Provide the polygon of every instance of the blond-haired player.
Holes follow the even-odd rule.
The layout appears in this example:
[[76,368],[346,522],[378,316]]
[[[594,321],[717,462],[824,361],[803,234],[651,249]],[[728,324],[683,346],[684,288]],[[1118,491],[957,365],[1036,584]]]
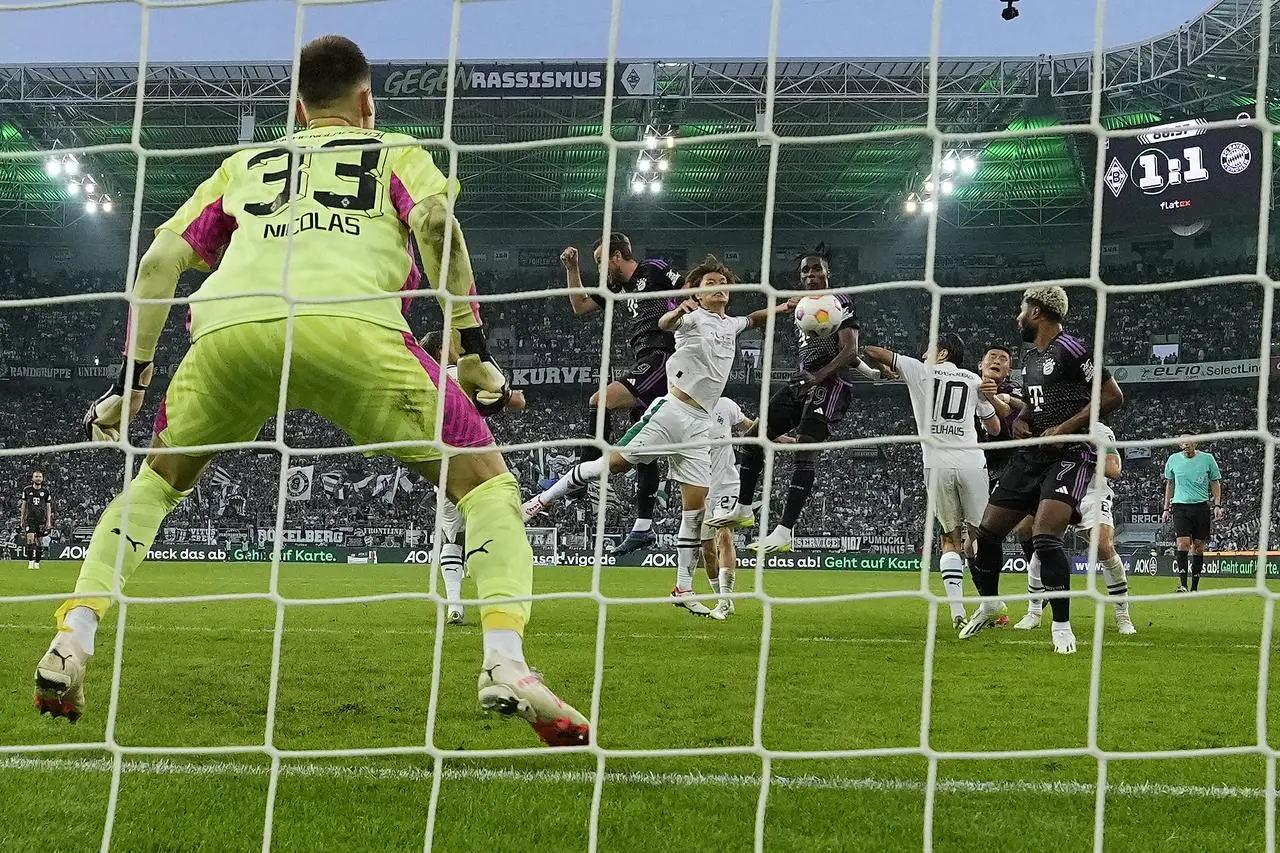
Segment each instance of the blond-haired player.
[[[40,711],[76,719],[85,711],[84,671],[94,651],[94,635],[117,581],[123,587],[143,559],[166,516],[191,492],[213,456],[204,446],[253,440],[277,409],[282,386],[287,407],[309,409],[338,425],[358,444],[406,442],[384,452],[436,483],[446,448],[489,448],[451,457],[445,486],[481,547],[470,560],[482,605],[484,664],[478,681],[480,706],[508,716],[522,715],[551,746],[586,743],[588,721],[554,695],[524,661],[522,638],[529,614],[532,589],[532,555],[522,523],[518,490],[476,406],[500,407],[510,393],[504,377],[488,354],[478,309],[465,298],[474,290],[471,266],[460,228],[447,209],[448,184],[427,153],[408,136],[377,131],[369,65],[356,43],[339,36],[323,36],[303,46],[298,63],[298,119],[305,129],[292,137],[302,156],[284,147],[233,153],[159,231],[140,263],[133,295],[149,300],[172,298],[180,273],[194,267],[214,268],[191,303],[191,347],[174,375],[155,421],[154,449],[183,448],[182,453],[152,453],[124,493],[110,503],[97,524],[74,594],[57,612],[58,633],[35,671],[36,703]],[[92,438],[119,440],[123,421],[140,409],[168,304],[135,307],[122,376],[88,411],[84,425]],[[452,295],[451,326],[459,332],[459,382],[449,380],[413,339],[394,293],[415,288],[420,278],[409,248],[416,237],[429,280]],[[446,244],[451,245],[447,282],[440,279]],[[437,413],[443,407],[443,431],[436,433]],[[132,362],[133,387],[124,385]]]

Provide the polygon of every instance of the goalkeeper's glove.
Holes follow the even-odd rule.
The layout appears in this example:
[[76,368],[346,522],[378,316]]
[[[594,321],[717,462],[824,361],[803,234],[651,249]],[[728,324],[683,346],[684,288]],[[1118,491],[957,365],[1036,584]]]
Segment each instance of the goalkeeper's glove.
[[505,376],[490,354],[482,327],[458,330],[459,357],[457,363],[457,377],[459,384],[481,413],[486,417],[504,409],[510,400],[511,392]]
[[153,373],[152,361],[135,361],[132,385],[126,392],[125,384],[127,361],[121,366],[119,375],[113,385],[93,403],[82,419],[86,437],[94,441],[120,441],[123,411],[127,400],[129,421],[136,416],[142,405],[146,390],[150,383]]

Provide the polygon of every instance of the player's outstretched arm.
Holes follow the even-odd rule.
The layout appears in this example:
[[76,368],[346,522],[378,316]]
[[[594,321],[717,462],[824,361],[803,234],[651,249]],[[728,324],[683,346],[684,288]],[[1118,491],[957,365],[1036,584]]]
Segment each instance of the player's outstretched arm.
[[590,294],[583,292],[583,285],[578,257],[578,251],[575,247],[569,246],[561,254],[560,259],[566,273],[566,283],[570,291],[571,304],[575,315],[582,316],[595,312],[602,307]]
[[[125,341],[125,361],[116,380],[108,390],[93,403],[83,420],[86,436],[95,441],[119,441],[128,393],[128,418],[132,419],[140,409],[153,373],[152,363],[158,341],[171,307],[168,303],[140,304],[131,306],[131,325],[137,331]],[[141,299],[156,300],[173,299],[180,275],[186,270],[197,267],[201,262],[200,256],[184,237],[167,229],[161,229],[141,259],[132,294]],[[126,376],[130,357],[134,360],[132,381],[126,389]]]
[[665,331],[674,331],[680,327],[685,316],[697,310],[701,305],[693,298],[686,298],[677,306],[664,314],[658,321],[658,327]]
[[[437,194],[428,197],[414,206],[409,216],[409,225],[418,243],[426,276],[436,290],[442,309],[450,313],[450,328],[456,331],[482,326],[478,304],[464,298],[450,301],[440,295],[442,291],[457,297],[466,297],[474,294],[474,275],[469,255],[459,222],[447,209],[445,195]],[[448,281],[440,281],[447,234],[451,234],[449,241]]]
[[769,315],[785,315],[793,312],[800,300],[799,296],[791,298],[771,308],[760,309],[747,315],[747,328],[758,328],[766,326]]

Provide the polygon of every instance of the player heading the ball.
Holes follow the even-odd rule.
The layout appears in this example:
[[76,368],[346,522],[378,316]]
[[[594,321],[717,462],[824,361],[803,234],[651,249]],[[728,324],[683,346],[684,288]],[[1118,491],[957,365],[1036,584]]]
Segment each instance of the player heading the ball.
[[[297,145],[309,149],[299,157],[283,147],[235,152],[159,230],[140,264],[133,294],[144,299],[170,299],[182,271],[195,267],[214,269],[192,301],[191,347],[177,369],[155,419],[153,448],[192,448],[184,454],[151,454],[124,493],[112,501],[98,521],[72,598],[57,611],[58,633],[35,671],[36,703],[40,711],[76,720],[85,710],[84,679],[99,621],[109,607],[117,569],[122,587],[146,556],[161,524],[195,486],[213,457],[200,446],[253,440],[277,408],[281,384],[287,378],[287,408],[309,409],[341,427],[356,443],[415,442],[385,452],[436,483],[444,447],[489,448],[451,458],[445,489],[464,517],[473,542],[488,545],[473,553],[470,564],[481,600],[511,599],[532,594],[532,556],[520,513],[518,488],[473,400],[489,410],[510,397],[505,378],[489,355],[477,306],[465,299],[474,289],[471,266],[460,227],[447,210],[447,180],[412,137],[375,130],[369,65],[356,43],[339,36],[323,36],[303,46],[298,63]],[[481,707],[525,718],[548,745],[582,744],[588,740],[588,721],[554,695],[525,663],[521,639],[531,611],[528,600],[482,604],[484,658],[478,689]],[[141,406],[168,304],[135,305],[126,363],[117,382],[90,409],[83,422],[90,438],[116,441]],[[394,294],[417,287],[420,277],[407,247],[415,236],[431,283],[462,299],[452,304],[452,326],[458,333],[458,382],[451,381],[413,339]],[[439,280],[448,232],[451,249],[447,282]],[[316,297],[368,296],[365,300],[317,302]],[[124,384],[129,359],[135,367],[131,388]],[[436,433],[438,407],[443,407],[443,431]],[[280,295],[247,295],[282,289]]]
[[[712,483],[711,421],[730,375],[737,348],[737,336],[746,329],[763,326],[771,313],[780,314],[794,310],[794,301],[783,302],[773,308],[759,310],[743,318],[725,314],[730,295],[727,285],[736,279],[731,270],[710,256],[687,275],[687,287],[710,288],[696,298],[692,296],[664,313],[657,322],[662,329],[675,333],[675,351],[666,362],[667,392],[649,405],[640,420],[618,440],[618,448],[602,458],[580,463],[548,489],[524,503],[525,519],[531,519],[573,490],[585,486],[606,472],[618,474],[642,463],[668,459],[671,478],[680,483],[683,509],[677,541],[677,581],[672,593],[676,605],[696,615],[722,620],[726,614],[720,609],[713,610],[690,598],[693,592],[693,565],[701,546],[700,534],[708,491]],[[669,450],[666,445],[694,445]]]

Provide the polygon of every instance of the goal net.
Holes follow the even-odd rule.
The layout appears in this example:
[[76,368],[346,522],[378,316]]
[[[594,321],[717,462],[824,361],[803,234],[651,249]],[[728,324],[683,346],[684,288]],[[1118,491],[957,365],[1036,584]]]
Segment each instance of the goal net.
[[[90,670],[90,709],[74,730],[21,716],[49,614],[73,590],[75,565],[2,584],[0,794],[17,818],[0,825],[0,847],[354,849],[536,845],[546,849],[663,849],[689,833],[724,849],[1277,849],[1270,657],[1276,597],[1269,549],[1275,443],[1268,414],[1275,282],[1268,265],[1274,133],[1270,0],[1222,0],[1192,25],[1132,48],[1108,50],[1102,34],[1118,4],[1096,3],[1093,52],[1067,58],[963,61],[943,56],[944,14],[987,15],[1000,10],[934,0],[929,53],[913,73],[891,61],[794,61],[779,56],[782,0],[751,12],[767,19],[768,55],[754,64],[627,62],[619,55],[623,0],[612,0],[604,62],[538,77],[531,68],[463,70],[458,47],[470,15],[480,6],[455,0],[442,74],[428,67],[379,78],[377,95],[422,94],[422,102],[386,110],[423,144],[451,181],[449,205],[490,262],[516,266],[494,224],[453,182],[488,171],[555,170],[562,214],[513,224],[555,253],[619,229],[685,233],[680,267],[710,250],[751,274],[732,287],[731,315],[803,294],[791,257],[821,241],[833,246],[832,289],[857,303],[865,343],[934,350],[941,334],[1008,335],[1026,287],[1054,283],[1069,290],[1069,326],[1092,346],[1092,364],[1134,365],[1130,405],[1149,413],[1117,432],[1125,462],[1174,452],[1190,435],[1222,455],[1235,547],[1211,557],[1198,596],[1134,575],[1135,641],[1113,636],[1097,538],[1083,552],[1071,599],[1080,653],[1054,656],[1045,633],[987,632],[958,642],[938,575],[935,495],[922,490],[909,402],[886,387],[861,386],[847,420],[818,450],[817,479],[828,487],[805,512],[829,540],[868,539],[916,519],[908,553],[885,555],[847,544],[815,568],[911,568],[911,574],[777,570],[769,557],[745,561],[726,624],[671,619],[671,601],[656,573],[614,568],[606,555],[628,507],[611,510],[605,482],[587,518],[528,530],[538,568],[527,645],[555,688],[591,720],[589,745],[548,752],[528,732],[491,726],[475,710],[476,630],[444,625],[448,603],[437,571],[398,572],[371,539],[336,568],[296,564],[289,533],[299,494],[322,490],[306,465],[337,464],[387,447],[299,442],[281,390],[275,421],[261,439],[216,449],[252,459],[274,495],[268,535],[255,540],[270,568],[145,563],[127,589],[118,580]],[[94,79],[0,65],[0,216],[26,216],[40,201],[4,189],[43,172],[67,191],[56,202],[101,217],[130,217],[122,286],[53,294],[2,289],[0,313],[13,337],[24,325],[139,305],[130,291],[155,215],[178,206],[208,173],[187,168],[250,146],[304,155],[291,122],[261,128],[233,103],[243,80],[226,82],[218,128],[152,143],[152,123],[173,123],[200,71],[148,60],[148,34],[169,6],[230,4],[140,2],[141,48],[136,68],[106,68]],[[591,352],[591,388],[602,395],[620,365],[628,300],[608,288],[603,267],[586,288],[605,305],[602,325],[546,326],[504,352],[528,378],[569,349]],[[29,444],[7,412],[0,461],[23,475],[54,464],[72,490],[86,468],[108,464],[121,485],[140,465],[155,399],[116,446],[59,435]],[[601,93],[600,111],[487,129],[468,111],[486,86]],[[544,433],[523,436],[518,414],[497,429],[504,452],[608,450],[603,407],[543,406]],[[789,317],[772,315],[737,382],[742,404],[766,428],[771,398],[795,360]],[[493,329],[565,298],[560,272],[469,296]],[[759,532],[778,521],[797,446],[735,437],[765,447]],[[404,508],[388,525],[437,514],[399,471],[351,474],[351,484],[391,476],[386,503]],[[201,497],[224,509],[261,486],[209,474]],[[682,120],[681,100],[723,96],[726,120]],[[296,2],[293,65],[324,4]],[[705,247],[687,234],[758,233],[758,261],[716,236]],[[1030,599],[1021,574],[1005,573],[1000,594],[1014,614]],[[297,101],[296,68],[269,90],[278,114]],[[1183,246],[1232,244],[1240,264],[1210,263]],[[102,131],[108,119],[79,109],[129,91],[111,110],[127,134]],[[585,528],[589,565],[573,574],[564,542]],[[1091,374],[1090,441],[1104,448],[1099,431],[1101,371]],[[77,2],[0,5],[0,34],[5,18]],[[1153,574],[1177,565],[1143,539]],[[680,213],[661,226],[664,198],[683,189]],[[859,181],[890,185],[876,201],[859,196]],[[413,293],[415,319],[446,324]],[[121,161],[137,164],[128,185],[110,185]],[[1192,204],[1211,215],[1160,217]],[[822,119],[801,115],[804,99],[821,104]]]

